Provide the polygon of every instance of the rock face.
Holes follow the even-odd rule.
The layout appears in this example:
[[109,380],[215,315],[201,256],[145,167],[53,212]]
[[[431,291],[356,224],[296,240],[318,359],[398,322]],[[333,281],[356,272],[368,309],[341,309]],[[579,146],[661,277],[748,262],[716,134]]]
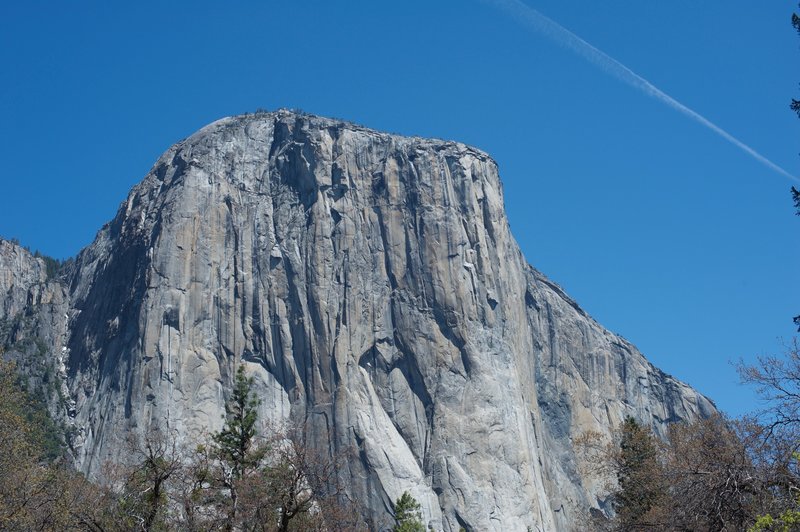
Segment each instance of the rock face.
[[487,154],[459,143],[389,135],[339,121],[285,111],[221,119],[169,149],[60,280],[45,281],[35,258],[9,243],[0,244],[0,317],[9,320],[21,312],[45,316],[52,357],[62,357],[66,406],[54,405],[74,426],[77,465],[94,475],[105,460],[119,460],[124,438],[161,425],[177,430],[187,443],[221,427],[224,401],[238,363],[255,378],[263,422],[304,421],[311,445],[350,458],[340,473],[376,528],[388,522],[392,502],[407,489],[421,502],[426,520],[435,530],[569,530],[597,500],[594,487],[578,472],[571,439],[590,429],[606,434],[629,414],[663,431],[666,422],[708,415],[715,409],[705,397],[650,365],[631,344],[597,324],[553,283],[527,264],[508,229],[497,167]]

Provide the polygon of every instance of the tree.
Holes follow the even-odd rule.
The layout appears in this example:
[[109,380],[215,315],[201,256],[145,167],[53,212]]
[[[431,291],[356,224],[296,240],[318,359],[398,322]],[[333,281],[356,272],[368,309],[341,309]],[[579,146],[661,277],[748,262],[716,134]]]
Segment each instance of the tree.
[[[791,190],[796,215],[800,216],[800,190],[793,186],[792,185]],[[800,115],[800,100],[793,100],[792,105],[793,109],[797,110],[799,117]],[[798,332],[800,332],[800,315],[798,315],[793,318],[794,325],[798,327]],[[800,25],[800,19],[797,15],[793,15],[793,22]]]
[[[800,16],[793,12],[792,17],[792,24],[798,33],[800,34]],[[800,100],[793,99],[789,107],[798,114],[798,117],[800,117]],[[797,194],[795,194],[795,198],[797,198]]]
[[172,496],[180,510],[178,529],[193,532],[225,529],[230,520],[230,493],[224,481],[225,477],[220,471],[221,467],[212,446],[201,444],[187,457],[185,465],[176,474]]
[[800,344],[796,337],[786,347],[784,356],[771,355],[758,357],[756,365],[749,365],[740,360],[737,366],[737,371],[743,384],[754,386],[758,395],[767,406],[754,415],[761,420],[765,427],[763,434],[765,438],[776,438],[800,443]]
[[181,530],[239,530],[251,532],[265,532],[297,530],[310,531],[353,530],[357,528],[358,515],[337,480],[338,462],[306,444],[304,424],[271,429],[268,437],[259,434],[256,428],[258,400],[253,391],[253,379],[247,377],[242,366],[237,369],[233,390],[225,406],[225,423],[221,431],[213,435],[209,444],[199,446],[180,475],[175,497],[181,510]]
[[662,509],[665,503],[665,473],[662,465],[664,443],[658,440],[650,430],[629,416],[611,433],[611,438],[601,433],[589,431],[576,438],[575,445],[579,469],[586,478],[593,478],[600,481],[600,489],[605,491],[605,499],[610,502],[612,512],[590,509],[584,516],[584,528],[592,530],[625,531],[639,530],[643,528],[664,528]]
[[[761,515],[750,531],[757,532],[771,530],[788,531],[800,528],[800,473],[798,448],[800,448],[800,354],[796,338],[787,350],[787,357],[783,359],[772,356],[760,357],[757,365],[747,365],[740,361],[737,368],[743,383],[755,385],[760,396],[768,402],[768,407],[757,414],[762,422],[751,421],[760,434],[761,447],[768,449],[765,461],[773,472],[773,483],[778,485],[779,501],[785,503],[775,519],[770,512]],[[796,215],[800,216],[800,191],[792,185],[791,192]],[[793,13],[791,19],[793,28],[800,34],[800,15]],[[800,100],[792,98],[790,109],[800,117]],[[800,315],[792,318],[800,333]]]
[[[53,427],[45,411],[39,411],[37,403],[19,384],[14,365],[3,361],[0,357],[0,530],[99,530],[103,528],[94,525],[94,516],[101,513],[101,491],[87,481],[79,474],[69,469],[58,456],[54,458],[47,448],[48,433]],[[87,512],[87,508],[92,508],[92,516]]]
[[293,427],[284,434],[280,441],[276,441],[273,445],[274,452],[266,473],[277,504],[279,525],[278,530],[282,532],[288,531],[290,522],[300,515],[311,513],[316,500],[329,483],[334,480],[335,468],[332,461],[326,460],[306,444],[302,427]]
[[406,490],[396,501],[394,511],[395,525],[392,530],[395,532],[425,532],[425,528],[422,518],[421,507],[417,500]]
[[757,450],[748,436],[748,429],[717,414],[709,418],[697,420],[691,423],[676,423],[670,426],[668,444],[665,448],[664,465],[668,495],[666,505],[670,524],[673,530],[745,530],[753,524],[760,510],[769,502],[770,490],[765,470],[759,470],[753,460]]
[[578,450],[584,452],[591,461],[592,470],[617,481],[609,485],[610,499],[616,514],[607,518],[598,509],[587,516],[590,530],[638,531],[643,530],[685,531],[690,530],[717,531],[734,531],[745,530],[756,523],[757,516],[772,512],[776,516],[786,509],[781,472],[767,466],[767,449],[760,444],[761,437],[743,422],[732,422],[718,414],[709,418],[670,424],[666,440],[659,440],[647,429],[629,418],[624,421],[614,436],[615,446],[602,447],[602,438],[584,436],[578,439]]
[[[800,215],[800,191],[792,185],[791,191],[796,212],[797,215]],[[800,16],[793,12],[792,17],[792,24],[796,31],[800,34]],[[800,100],[792,99],[790,107],[800,118]],[[800,332],[800,314],[792,319],[798,328],[798,332]]]
[[342,531],[359,529],[359,518],[358,513],[338,480],[339,464],[335,458],[309,445],[305,437],[306,424],[291,424],[287,427],[274,430],[268,446],[269,451],[260,470],[254,471],[240,483],[241,518],[252,530],[262,532],[276,530],[282,532],[291,530],[314,531]]
[[256,432],[257,410],[259,401],[252,392],[253,379],[245,376],[244,367],[239,365],[236,375],[231,398],[225,404],[226,422],[222,430],[214,435],[213,439],[220,460],[228,466],[232,478],[239,479],[245,476],[249,471],[258,467],[265,454],[265,450],[256,444]]
[[[796,508],[790,508],[780,513],[777,517],[767,514],[758,517],[754,525],[748,529],[748,532],[767,532],[771,531],[778,532],[791,532],[800,529],[800,511]],[[800,500],[798,502],[800,507]]]
[[214,445],[213,449],[221,467],[219,481],[229,494],[228,517],[227,530],[233,529],[236,519],[239,501],[238,484],[245,478],[260,467],[267,450],[265,446],[257,444],[256,437],[257,410],[260,400],[252,393],[253,379],[245,375],[244,366],[240,365],[237,370],[231,397],[225,404],[226,421],[222,430],[212,436]]
[[245,532],[305,531],[320,532],[360,530],[360,516],[338,481],[338,464],[332,451],[321,452],[306,444],[306,424],[294,425],[289,429],[274,430],[267,439],[256,431],[258,401],[253,391],[253,382],[240,367],[237,371],[232,392],[225,406],[225,422],[222,429],[189,455],[178,448],[174,434],[153,431],[137,443],[132,439],[128,449],[133,465],[105,464],[102,484],[93,484],[77,473],[50,459],[42,442],[47,428],[39,423],[41,416],[29,416],[30,397],[18,384],[13,366],[0,360],[0,530],[84,530],[98,532],[112,530],[126,532],[235,530]]
[[654,519],[651,514],[664,497],[663,474],[658,458],[657,442],[651,430],[641,426],[633,417],[628,417],[622,422],[617,474],[619,489],[612,497],[613,505],[617,515],[618,530],[625,531],[636,530],[643,526],[652,526]]
[[800,510],[797,495],[800,491],[800,467],[798,463],[798,452],[800,448],[800,345],[796,337],[787,345],[783,356],[773,355],[758,357],[756,364],[749,365],[741,361],[736,365],[742,383],[754,386],[758,395],[766,406],[747,419],[749,447],[770,495],[770,500],[759,510],[761,530],[773,530],[764,524],[775,515],[787,517],[794,511]]
[[183,466],[183,458],[178,451],[175,437],[158,431],[151,431],[145,437],[141,446],[131,443],[130,450],[137,459],[137,463],[127,475],[120,500],[124,502],[124,512],[135,524],[136,528],[147,532],[167,528],[168,482]]

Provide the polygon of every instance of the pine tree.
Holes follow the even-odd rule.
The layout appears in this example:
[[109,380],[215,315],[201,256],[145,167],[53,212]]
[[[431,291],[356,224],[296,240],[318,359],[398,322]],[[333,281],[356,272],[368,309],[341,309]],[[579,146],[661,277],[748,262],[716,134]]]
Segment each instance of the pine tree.
[[394,514],[396,524],[393,529],[393,532],[425,532],[425,527],[423,523],[420,504],[416,500],[410,493],[406,491],[401,496],[396,502]]
[[648,524],[648,515],[657,505],[664,493],[660,480],[662,476],[660,471],[655,438],[650,430],[641,426],[631,417],[627,417],[622,425],[618,468],[617,473],[619,488],[613,499],[614,508],[617,514],[618,529],[624,531],[635,530]]
[[264,455],[264,450],[257,447],[255,439],[256,433],[257,409],[260,401],[252,394],[253,379],[245,376],[244,367],[240,365],[237,371],[232,395],[225,405],[226,417],[226,423],[221,431],[212,436],[219,459],[229,467],[231,475],[234,479],[240,479],[245,476],[248,471],[258,467]]
[[222,476],[219,480],[228,493],[230,498],[228,502],[226,530],[234,530],[236,521],[239,503],[239,484],[249,473],[258,469],[261,465],[267,450],[265,446],[258,445],[256,441],[256,429],[258,400],[252,392],[253,379],[245,376],[244,367],[240,365],[237,370],[232,394],[225,406],[226,421],[222,430],[212,436],[215,454],[222,467]]
[[[800,33],[800,17],[796,13],[792,13],[792,24],[796,30]],[[800,100],[793,99],[789,107],[798,114],[798,117],[800,117]]]

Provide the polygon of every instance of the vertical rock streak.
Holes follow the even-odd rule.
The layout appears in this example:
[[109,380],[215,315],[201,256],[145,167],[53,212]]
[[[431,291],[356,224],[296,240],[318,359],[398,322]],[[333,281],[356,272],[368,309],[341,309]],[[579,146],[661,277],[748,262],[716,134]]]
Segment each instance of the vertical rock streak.
[[[165,424],[178,430],[186,443],[221,428],[225,397],[237,364],[245,364],[261,396],[260,416],[265,425],[290,420],[306,422],[310,444],[349,459],[340,473],[376,527],[387,522],[392,501],[408,489],[422,504],[426,519],[436,530],[566,530],[595,499],[598,489],[577,472],[571,439],[589,429],[607,433],[628,414],[649,421],[661,432],[667,421],[707,415],[714,407],[695,391],[652,367],[632,345],[593,322],[560,288],[526,264],[508,228],[496,164],[484,153],[459,143],[394,136],[329,119],[280,111],[219,120],[169,149],[78,258],[66,285],[45,281],[34,259],[8,243],[0,242],[0,292],[4,319],[33,308],[48,312],[53,352],[65,356],[64,386],[79,466],[95,475],[105,460],[119,460],[125,436]],[[43,307],[41,292],[51,294]]]

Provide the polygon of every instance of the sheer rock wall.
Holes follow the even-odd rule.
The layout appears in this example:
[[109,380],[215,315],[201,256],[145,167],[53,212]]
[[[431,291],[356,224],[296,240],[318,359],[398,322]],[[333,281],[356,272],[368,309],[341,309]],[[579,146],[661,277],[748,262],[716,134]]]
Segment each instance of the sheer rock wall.
[[288,421],[305,422],[310,445],[348,459],[340,474],[376,526],[388,523],[392,502],[407,489],[421,502],[426,520],[437,530],[569,530],[597,500],[593,482],[580,478],[571,441],[588,429],[607,433],[630,414],[662,431],[667,422],[707,415],[715,409],[705,397],[650,365],[634,346],[597,324],[552,282],[527,264],[509,231],[496,164],[485,153],[459,143],[389,135],[346,123],[282,110],[219,120],[167,150],[61,281],[43,281],[38,263],[20,258],[12,244],[0,243],[0,294],[4,319],[42,302],[28,296],[39,285],[63,296],[45,310],[57,334],[50,335],[53,357],[63,357],[62,381],[68,400],[64,415],[75,428],[76,461],[86,473],[97,474],[105,460],[123,460],[124,439],[157,426],[176,430],[187,444],[221,427],[226,393],[240,362],[256,380],[263,426]]

